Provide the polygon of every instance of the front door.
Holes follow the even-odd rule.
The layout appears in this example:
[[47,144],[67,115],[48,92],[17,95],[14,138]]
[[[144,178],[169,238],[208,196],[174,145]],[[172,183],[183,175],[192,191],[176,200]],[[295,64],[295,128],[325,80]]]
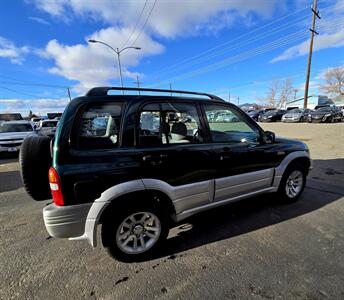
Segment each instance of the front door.
[[205,118],[207,122],[210,136],[213,147],[214,160],[216,163],[215,188],[215,196],[214,201],[221,201],[226,200],[247,194],[270,187],[272,183],[273,173],[273,162],[269,161],[270,155],[265,151],[266,147],[261,142],[261,131],[251,120],[240,111],[233,106],[225,104],[203,104]]
[[178,102],[155,102],[145,104],[139,112],[136,134],[138,156],[141,161],[140,170],[140,176],[148,185],[151,184],[157,189],[168,189],[177,211],[177,213],[200,206],[207,204],[213,200],[214,170],[213,158],[211,144],[205,142],[204,126],[199,116],[199,107],[197,103],[193,102],[186,103]]

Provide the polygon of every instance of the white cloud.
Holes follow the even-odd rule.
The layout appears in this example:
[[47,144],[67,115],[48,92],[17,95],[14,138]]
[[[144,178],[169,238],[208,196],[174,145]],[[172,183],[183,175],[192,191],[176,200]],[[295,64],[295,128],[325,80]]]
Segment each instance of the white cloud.
[[29,16],[29,20],[36,22],[43,25],[50,25],[50,23],[44,19],[42,18],[31,16]]
[[[152,14],[146,27],[146,30],[165,37],[187,36],[185,35],[193,34],[204,31],[217,31],[225,27],[231,26],[236,19],[243,20],[250,19],[249,14],[254,13],[263,17],[270,17],[277,6],[281,4],[281,1],[273,0],[268,1],[264,0],[247,1],[237,0],[187,1],[167,1],[161,0],[157,2]],[[144,5],[144,1],[91,1],[69,0],[33,0],[37,7],[55,17],[65,20],[69,20],[74,17],[90,18],[96,21],[102,21],[110,25],[130,28],[134,27]],[[153,6],[154,0],[149,0],[147,4],[138,28],[141,28],[148,15],[150,10]]]
[[[100,44],[88,44],[87,41],[83,44],[70,45],[64,45],[55,40],[50,40],[43,52],[44,57],[49,58],[54,60],[55,66],[49,69],[50,73],[65,77],[70,80],[74,80],[79,81],[82,86],[89,87],[96,85],[102,85],[107,83],[111,79],[118,79],[117,55],[110,49],[104,45]],[[144,33],[141,35],[142,45],[142,50],[129,49],[122,52],[121,56],[122,69],[123,77],[129,77],[134,78],[137,73],[132,73],[129,68],[138,65],[140,60],[144,57],[161,53],[164,49],[162,45],[154,41]],[[85,40],[92,39],[100,40],[114,46],[123,44],[127,38],[130,31],[129,29],[121,29],[110,27],[96,32],[90,36]]]
[[44,99],[0,99],[0,106],[2,112],[17,112],[23,115],[28,115],[29,111],[32,110],[34,114],[45,114],[48,112],[63,112],[65,108],[69,101],[67,98],[55,99],[51,99],[48,98]]
[[[315,37],[314,42],[313,52],[329,48],[336,48],[344,46],[344,29],[340,29],[340,30],[334,33],[329,33],[320,35]],[[281,54],[275,58],[271,60],[272,63],[280,61],[292,59],[296,57],[302,56],[308,54],[310,41],[309,39],[295,46],[291,47],[286,50]]]
[[21,47],[17,47],[13,42],[5,38],[0,36],[0,58],[4,58],[9,59],[11,63],[16,64],[22,64],[24,60],[24,56],[29,52],[29,47],[25,46]]
[[[324,14],[320,12],[322,19],[316,21],[316,31],[319,31],[320,35],[315,35],[314,40],[313,52],[315,52],[324,49],[332,48],[336,48],[344,46],[344,33],[343,22],[344,4],[342,0],[333,1],[332,6],[326,8]],[[307,55],[309,51],[310,38],[297,45],[291,47],[287,49],[282,53],[270,61],[271,63],[292,59],[301,56]]]

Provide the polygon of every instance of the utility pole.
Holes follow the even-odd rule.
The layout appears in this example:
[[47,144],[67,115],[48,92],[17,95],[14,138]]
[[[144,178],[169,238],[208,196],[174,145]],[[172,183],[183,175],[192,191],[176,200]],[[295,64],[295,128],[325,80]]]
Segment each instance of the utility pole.
[[241,97],[237,96],[237,103],[239,107],[240,98]]
[[312,17],[312,28],[310,29],[311,33],[310,44],[309,50],[308,63],[306,77],[305,87],[304,102],[303,107],[307,109],[308,94],[309,85],[310,75],[311,63],[312,57],[314,34],[318,35],[318,32],[315,31],[315,22],[316,18],[322,19],[321,18],[319,14],[319,11],[317,11],[317,0],[314,0],[312,9],[311,9],[313,14]]
[[172,83],[169,84],[169,85],[171,92],[171,94],[170,94],[172,97]]
[[[140,88],[140,84],[143,82],[140,82],[138,74],[136,77],[136,81],[133,83],[136,83],[138,88]],[[138,91],[139,96],[140,95],[140,91]]]
[[228,100],[230,103],[231,98],[230,91],[228,93]]

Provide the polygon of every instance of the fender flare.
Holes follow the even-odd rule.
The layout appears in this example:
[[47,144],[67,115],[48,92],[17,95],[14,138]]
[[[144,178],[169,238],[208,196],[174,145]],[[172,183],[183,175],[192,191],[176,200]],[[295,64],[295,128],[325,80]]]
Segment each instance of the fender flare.
[[100,198],[96,199],[92,205],[88,213],[85,224],[84,234],[80,237],[68,238],[71,240],[87,240],[92,247],[97,247],[97,227],[100,217],[102,213],[105,209],[112,201],[121,196],[128,193],[128,191],[133,192],[138,191],[142,191],[146,190],[142,180],[134,180],[130,181],[116,185],[108,189],[101,194]]
[[290,164],[291,163],[295,160],[299,158],[307,158],[310,162],[310,170],[312,167],[312,162],[308,151],[296,151],[287,155],[282,161],[279,165],[279,166],[275,168],[275,173],[273,182],[272,186],[276,188],[276,190],[278,189],[281,179],[285,171]]

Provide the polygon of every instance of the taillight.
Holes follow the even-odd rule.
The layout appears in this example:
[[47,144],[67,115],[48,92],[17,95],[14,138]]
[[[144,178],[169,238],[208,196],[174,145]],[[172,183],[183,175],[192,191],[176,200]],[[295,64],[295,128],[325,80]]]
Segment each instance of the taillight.
[[49,178],[50,187],[54,203],[59,206],[63,206],[64,204],[64,200],[61,188],[61,185],[59,177],[57,171],[52,167],[50,167],[49,172],[48,174]]

